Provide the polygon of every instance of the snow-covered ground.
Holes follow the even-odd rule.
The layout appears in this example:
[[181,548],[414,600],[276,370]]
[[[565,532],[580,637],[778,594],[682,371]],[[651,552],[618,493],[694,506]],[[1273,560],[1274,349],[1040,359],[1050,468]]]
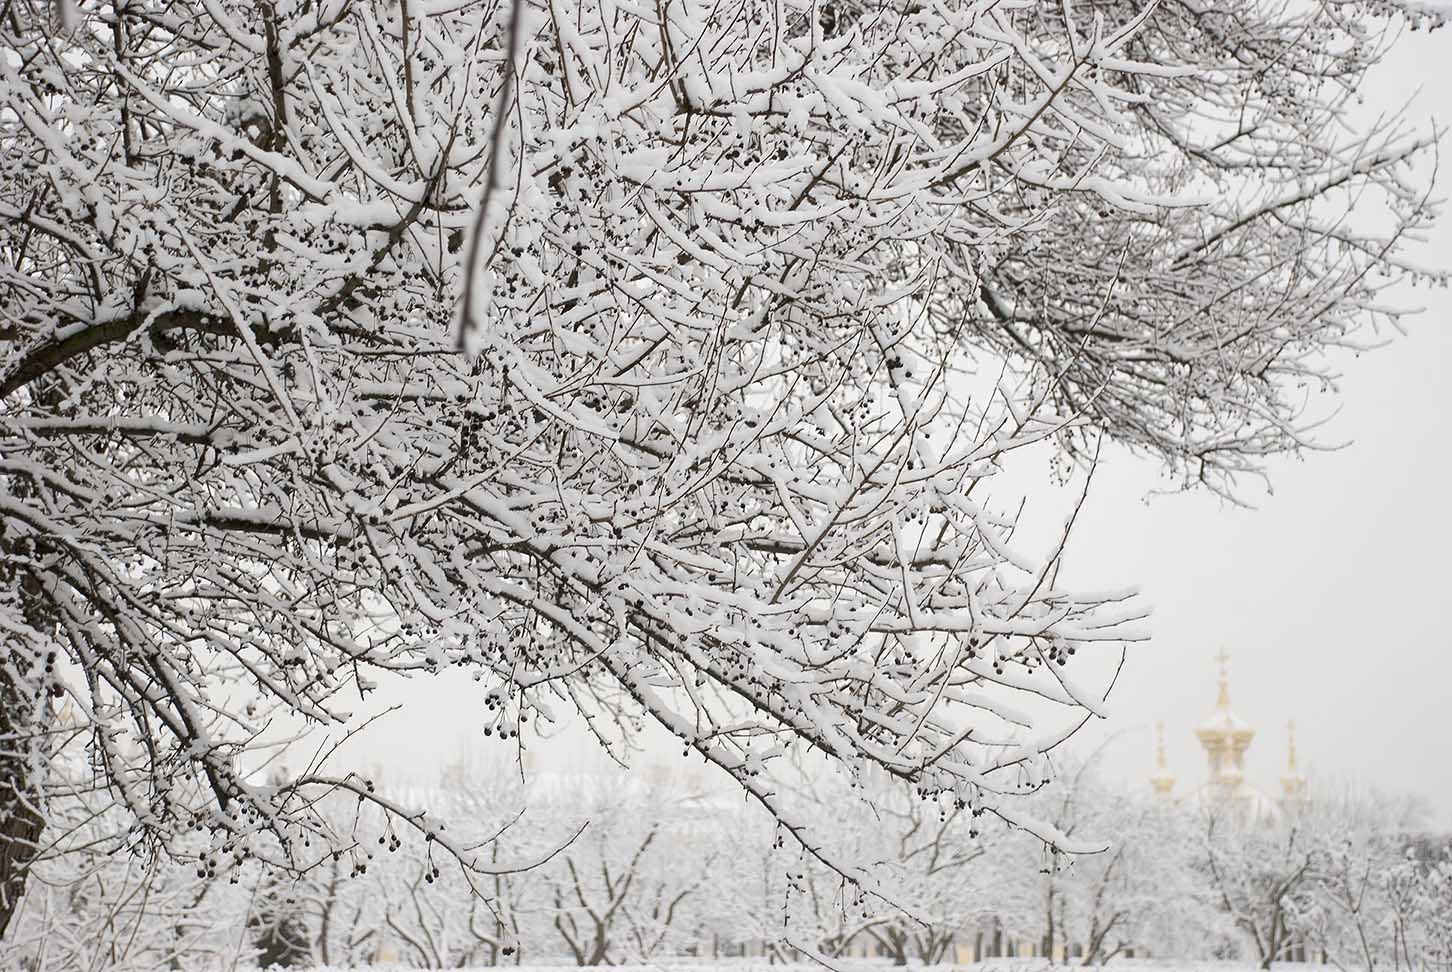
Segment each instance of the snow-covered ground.
[[[610,972],[730,972],[824,972],[825,966],[817,964],[773,964],[764,958],[712,962],[677,959],[648,964],[611,966]],[[1117,959],[1105,964],[1116,972],[1258,972],[1258,965],[1247,961],[1177,961],[1169,959]],[[1047,972],[1051,969],[1080,969],[1077,960],[1063,966],[1043,958],[1000,958],[965,964],[944,964],[936,966],[910,966],[911,972]],[[572,965],[527,965],[523,966],[486,966],[454,972],[579,972],[579,967]],[[842,972],[885,972],[895,967],[883,960],[846,959],[832,962],[830,968]],[[308,972],[415,972],[415,967],[406,965],[371,965],[359,968],[336,966],[316,968]],[[1272,968],[1286,972],[1328,972],[1332,967],[1310,963],[1278,963]]]

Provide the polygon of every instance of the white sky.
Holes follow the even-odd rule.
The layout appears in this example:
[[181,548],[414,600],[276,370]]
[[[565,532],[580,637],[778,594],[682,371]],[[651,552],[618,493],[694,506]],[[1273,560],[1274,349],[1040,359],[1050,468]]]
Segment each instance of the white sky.
[[[1448,447],[1452,442],[1452,291],[1422,288],[1405,292],[1402,303],[1428,309],[1385,349],[1337,361],[1342,370],[1340,413],[1323,432],[1326,443],[1351,442],[1345,448],[1271,463],[1274,496],[1254,495],[1255,510],[1227,507],[1208,493],[1145,497],[1166,484],[1152,468],[1120,452],[1103,461],[1070,549],[1066,577],[1086,587],[1138,586],[1153,609],[1153,642],[1134,648],[1111,702],[1112,722],[1087,729],[1077,744],[1081,752],[1113,734],[1107,767],[1133,785],[1143,785],[1153,766],[1153,723],[1164,720],[1171,767],[1186,789],[1206,774],[1191,729],[1215,704],[1216,651],[1230,651],[1232,707],[1259,731],[1246,759],[1248,780],[1274,796],[1285,763],[1287,719],[1295,719],[1302,769],[1325,786],[1351,782],[1395,793],[1420,793],[1431,799],[1435,821],[1452,827],[1452,591],[1452,505],[1448,498]],[[498,747],[477,734],[481,692],[471,682],[418,679],[394,697],[404,708],[368,734],[366,762],[421,782],[467,746]],[[1452,29],[1409,36],[1366,91],[1368,110],[1394,109],[1421,87],[1411,114],[1429,125],[1452,91]],[[1443,229],[1420,256],[1424,264],[1452,268],[1452,212],[1449,208]],[[1062,504],[1051,486],[1035,486],[1032,498]],[[1440,195],[1452,195],[1451,164],[1439,177]],[[569,761],[589,765],[596,758],[583,752]]]
[[[1344,449],[1271,463],[1272,495],[1255,497],[1255,510],[1230,509],[1207,495],[1144,496],[1158,486],[1155,471],[1119,454],[1100,468],[1072,551],[1074,575],[1104,586],[1137,584],[1153,607],[1153,643],[1133,650],[1113,699],[1116,738],[1105,757],[1115,770],[1142,780],[1153,763],[1153,722],[1164,720],[1171,771],[1192,784],[1205,778],[1204,761],[1191,730],[1215,705],[1216,654],[1222,646],[1230,653],[1231,706],[1259,731],[1247,757],[1247,779],[1274,795],[1286,761],[1286,720],[1295,719],[1301,767],[1324,785],[1352,782],[1393,793],[1419,793],[1431,799],[1434,820],[1452,827],[1452,566],[1452,507],[1448,486],[1452,419],[1452,291],[1423,287],[1402,291],[1401,304],[1427,308],[1386,348],[1341,360],[1340,413],[1325,427],[1324,442],[1349,442]],[[1416,93],[1410,117],[1446,123],[1447,96],[1452,93],[1452,30],[1409,34],[1365,91],[1368,110],[1391,110]],[[1452,208],[1447,208],[1440,229],[1418,256],[1425,265],[1452,269]],[[1452,165],[1445,164],[1437,180],[1441,197],[1452,196]],[[1106,733],[1101,728],[1080,741],[1085,746]]]

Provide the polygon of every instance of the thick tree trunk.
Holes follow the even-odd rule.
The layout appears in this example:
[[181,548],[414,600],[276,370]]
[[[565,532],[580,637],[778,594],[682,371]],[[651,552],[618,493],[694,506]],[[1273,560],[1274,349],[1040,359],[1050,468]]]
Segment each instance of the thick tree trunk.
[[[41,757],[56,660],[54,653],[44,660],[44,672],[36,643],[15,634],[12,629],[0,643],[0,941],[4,938],[19,907],[44,826],[39,777]],[[38,576],[16,565],[45,552],[42,544],[0,520],[0,551],[7,555],[0,564],[0,591],[11,591],[17,597],[22,627],[37,635],[54,629],[54,616]],[[40,489],[31,478],[6,476],[0,483],[0,490],[23,502],[34,500]],[[35,401],[54,407],[62,399],[59,391],[51,382],[42,382],[34,390]]]
[[18,908],[44,823],[39,807],[38,783],[33,778],[33,755],[40,742],[38,727],[32,725],[30,717],[37,709],[36,700],[25,689],[26,651],[8,645],[0,662],[0,940],[4,937]]

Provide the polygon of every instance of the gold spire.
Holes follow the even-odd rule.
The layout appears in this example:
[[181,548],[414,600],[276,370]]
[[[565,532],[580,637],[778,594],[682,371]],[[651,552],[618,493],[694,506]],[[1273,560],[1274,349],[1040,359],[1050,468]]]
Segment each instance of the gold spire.
[[1253,729],[1230,710],[1228,686],[1228,652],[1222,647],[1216,657],[1219,670],[1218,696],[1215,710],[1195,731],[1207,756],[1211,783],[1228,796],[1236,794],[1243,788],[1244,770],[1244,755],[1255,734]]
[[1150,781],[1156,793],[1163,796],[1168,796],[1172,791],[1176,780],[1168,771],[1166,752],[1164,742],[1164,723],[1161,721],[1156,723],[1157,745],[1157,758],[1156,765],[1157,771]]
[[1305,777],[1299,773],[1295,741],[1295,726],[1293,721],[1288,723],[1288,751],[1287,774],[1281,778],[1284,801],[1288,803],[1304,799],[1307,791],[1307,782]]
[[1230,656],[1223,646],[1215,658],[1219,664],[1219,688],[1217,702],[1217,709],[1225,710],[1229,708],[1228,685],[1228,664]]

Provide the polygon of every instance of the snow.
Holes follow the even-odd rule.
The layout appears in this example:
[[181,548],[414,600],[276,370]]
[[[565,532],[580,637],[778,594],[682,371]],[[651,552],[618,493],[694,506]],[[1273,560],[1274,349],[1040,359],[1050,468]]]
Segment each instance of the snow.
[[[649,964],[608,966],[610,972],[777,972],[824,972],[828,969],[844,972],[884,972],[897,968],[889,960],[855,958],[830,960],[830,965],[814,963],[772,963],[768,958],[751,958],[720,961],[676,957]],[[1167,959],[1138,959],[1116,958],[1094,968],[1107,968],[1117,972],[1259,972],[1258,964],[1244,961],[1179,961]],[[1020,958],[992,958],[972,963],[945,963],[931,966],[909,965],[914,972],[1048,972],[1052,969],[1080,969],[1079,960],[1071,960],[1065,964],[1034,957]],[[476,966],[449,972],[579,972],[580,966],[563,964]],[[372,964],[365,966],[318,966],[305,972],[416,972],[417,967],[401,964]],[[1271,969],[1287,972],[1332,972],[1334,967],[1317,963],[1275,962]]]

